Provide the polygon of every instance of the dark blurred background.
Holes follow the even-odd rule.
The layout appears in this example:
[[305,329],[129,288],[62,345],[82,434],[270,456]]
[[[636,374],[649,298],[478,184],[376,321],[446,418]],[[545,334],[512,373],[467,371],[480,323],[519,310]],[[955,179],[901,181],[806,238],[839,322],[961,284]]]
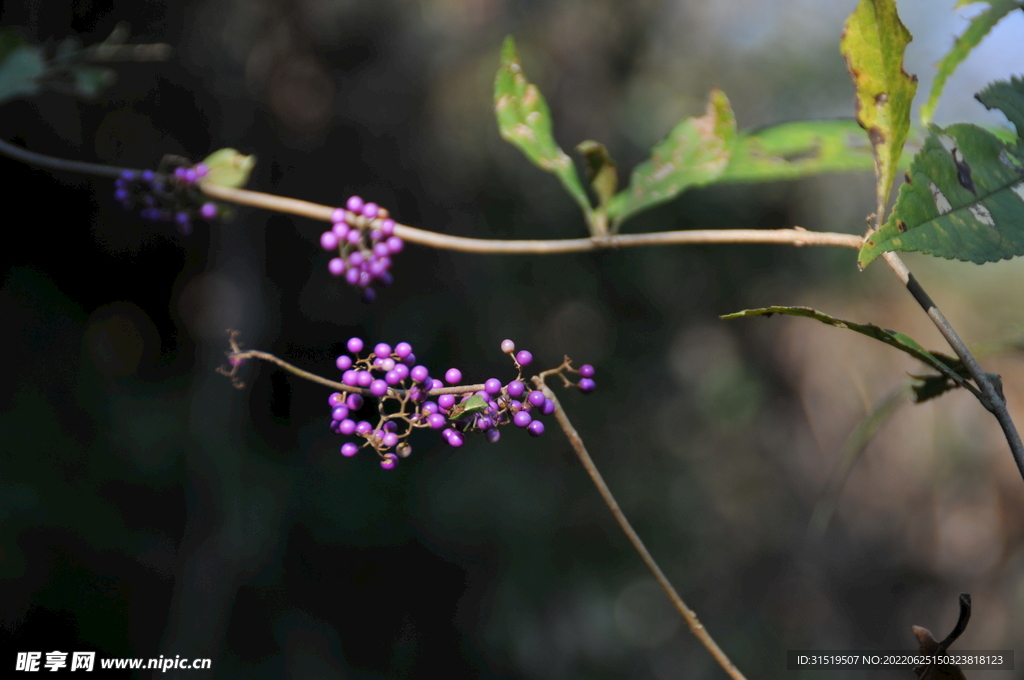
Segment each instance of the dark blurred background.
[[[414,455],[388,473],[367,456],[343,460],[328,428],[327,390],[263,366],[245,365],[242,391],[219,374],[231,326],[245,342],[329,377],[346,338],[411,343],[428,367],[460,366],[468,380],[512,376],[498,343],[511,337],[545,369],[567,355],[597,367],[597,393],[566,392],[562,401],[629,517],[680,592],[748,678],[782,678],[786,648],[911,649],[913,623],[945,636],[956,622],[958,593],[971,591],[976,607],[959,649],[1010,649],[1024,638],[1024,488],[994,421],[966,394],[899,411],[858,461],[823,536],[806,532],[844,440],[869,407],[920,366],[884,346],[803,319],[719,321],[718,314],[766,304],[802,304],[907,332],[931,347],[943,347],[924,315],[881,264],[857,274],[853,252],[765,246],[682,247],[539,257],[469,255],[410,246],[395,259],[395,283],[370,306],[327,273],[317,222],[242,208],[232,222],[199,226],[189,238],[120,210],[107,181],[39,170],[0,157],[6,203],[0,267],[0,348],[0,642],[8,665],[17,651],[96,650],[100,656],[211,656],[214,676],[229,678],[724,678],[675,615],[614,523],[552,420],[540,440],[509,431],[495,446],[476,439],[455,451],[427,432],[413,438]],[[496,239],[582,236],[583,219],[556,182],[498,137],[490,104],[502,37],[516,36],[527,75],[547,95],[563,149],[589,138],[608,144],[623,178],[678,119],[700,113],[711,86],[727,91],[742,127],[852,114],[852,89],[836,45],[853,2],[607,0],[210,0],[206,2],[12,0],[0,4],[0,26],[21,25],[32,40],[103,40],[119,20],[131,23],[134,41],[165,41],[176,47],[169,63],[119,66],[119,81],[92,103],[50,94],[2,107],[0,136],[47,154],[145,168],[172,152],[197,160],[225,145],[259,156],[252,188],[334,205],[355,193],[389,208],[398,221],[446,233]],[[625,231],[790,226],[861,233],[873,203],[872,177],[843,175],[786,183],[696,190],[627,224]],[[906,260],[970,343],[1019,337],[1024,323],[1024,269],[1018,260],[982,267],[909,256]],[[1000,121],[969,97],[989,80],[1023,68],[1020,16],[1009,19],[953,78],[936,121]],[[938,58],[966,23],[945,3],[919,1],[900,6],[914,39],[907,60],[927,91]],[[1019,423],[1024,421],[1024,367],[1013,355],[992,359]],[[827,678],[913,677],[904,671],[829,673]]]

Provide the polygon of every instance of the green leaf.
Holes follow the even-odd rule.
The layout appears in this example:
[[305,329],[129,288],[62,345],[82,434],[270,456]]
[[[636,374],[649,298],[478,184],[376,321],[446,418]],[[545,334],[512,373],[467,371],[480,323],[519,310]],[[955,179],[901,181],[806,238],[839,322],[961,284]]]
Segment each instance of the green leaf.
[[666,138],[652,149],[651,158],[635,168],[628,188],[618,194],[609,202],[608,213],[615,221],[614,231],[627,218],[641,211],[673,199],[686,188],[708,184],[718,179],[727,167],[737,136],[735,119],[726,95],[717,88],[711,92],[705,115],[680,121]]
[[857,120],[868,133],[874,149],[876,180],[876,218],[880,224],[884,216],[884,211],[910,125],[910,109],[917,85],[916,77],[908,75],[903,69],[903,57],[906,46],[913,38],[899,19],[894,0],[861,0],[854,12],[847,20],[840,46],[856,89]]
[[746,310],[722,316],[724,320],[755,316],[768,316],[779,314],[811,318],[832,326],[851,330],[883,342],[912,356],[962,385],[964,381],[943,362],[911,338],[902,333],[881,328],[873,324],[860,324],[836,318],[814,309],[806,307],[772,306],[765,308]]
[[469,416],[485,411],[488,407],[487,401],[479,395],[475,394],[465,401],[455,407],[450,415],[450,419],[452,420]]
[[46,70],[41,48],[28,45],[18,32],[11,28],[0,29],[0,104],[15,98],[32,96],[38,93],[40,89],[39,80]]
[[252,155],[246,156],[231,148],[225,148],[214,152],[201,161],[208,167],[209,171],[202,181],[232,187],[243,187],[247,182],[256,162],[256,157]]
[[740,133],[724,174],[717,180],[721,182],[755,182],[793,179],[826,172],[854,172],[873,170],[873,157],[871,144],[866,134],[855,120],[794,121],[751,132]]
[[495,109],[500,135],[523,152],[529,160],[542,169],[556,175],[565,189],[581,207],[590,223],[591,205],[571,159],[562,150],[554,140],[550,112],[543,96],[535,85],[528,82],[521,67],[513,38],[509,35],[504,42],[501,65],[496,76],[494,93]]
[[77,65],[72,68],[76,89],[79,95],[88,98],[95,98],[101,90],[111,85],[116,79],[116,72],[108,68],[85,65]]
[[[937,70],[927,102],[921,106],[920,121],[926,128],[932,120],[933,114],[947,79],[959,65],[1001,19],[1014,9],[1018,9],[1023,6],[1015,0],[983,0],[990,4],[989,8],[973,18],[965,31],[955,42],[952,48],[937,65]],[[977,2],[982,0],[962,0],[957,7]]]
[[587,140],[577,145],[576,150],[584,156],[591,187],[598,199],[601,208],[606,209],[609,201],[615,194],[618,184],[617,168],[604,145],[592,140]]
[[[1024,143],[1006,144],[984,129],[965,124],[951,126],[944,131],[935,127],[912,163],[906,182],[901,187],[893,213],[883,227],[866,240],[857,260],[862,269],[884,251],[918,251],[950,259],[985,263],[1024,254]],[[1024,80],[1014,79],[1010,82],[995,83],[977,96],[988,108],[1001,108],[1016,126],[1019,136],[1024,130]]]

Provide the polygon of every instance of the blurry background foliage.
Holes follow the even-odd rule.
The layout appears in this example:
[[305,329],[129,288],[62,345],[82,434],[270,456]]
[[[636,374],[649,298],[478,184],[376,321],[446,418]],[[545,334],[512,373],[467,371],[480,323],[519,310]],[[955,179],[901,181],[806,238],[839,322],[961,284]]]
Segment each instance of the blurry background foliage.
[[[845,438],[869,406],[920,365],[869,339],[793,318],[723,323],[718,314],[774,303],[803,304],[904,332],[940,349],[938,333],[884,267],[857,274],[852,251],[763,246],[681,247],[545,257],[476,256],[409,247],[396,259],[396,283],[371,307],[327,274],[316,223],[250,210],[185,239],[118,209],[108,181],[36,170],[0,158],[7,208],[0,286],[4,375],[0,392],[0,636],[5,650],[94,649],[105,655],[214,657],[215,677],[323,677],[712,678],[721,673],[667,607],[557,431],[450,450],[429,435],[414,441],[415,455],[389,474],[368,457],[342,461],[327,426],[326,391],[253,365],[244,392],[213,372],[226,350],[224,328],[240,328],[246,342],[328,375],[345,338],[411,342],[429,366],[458,366],[472,379],[509,375],[497,343],[507,336],[551,366],[565,354],[598,367],[598,393],[565,395],[564,404],[641,536],[725,650],[752,677],[781,677],[786,648],[909,648],[912,622],[945,632],[956,619],[957,592],[972,592],[975,612],[960,649],[1008,648],[1024,637],[1024,493],[995,421],[963,391],[910,409],[882,429],[854,469],[825,535],[809,541],[805,529]],[[562,148],[600,139],[627,173],[681,117],[700,114],[712,86],[726,91],[742,128],[793,120],[853,115],[853,91],[836,44],[853,1],[507,0],[213,0],[179,3],[84,0],[11,0],[0,5],[0,26],[22,26],[30,41],[102,40],[120,19],[131,23],[134,39],[175,45],[170,63],[120,65],[118,81],[92,104],[49,93],[2,107],[0,135],[47,154],[151,168],[165,152],[201,158],[225,145],[260,156],[251,187],[336,205],[353,192],[386,206],[403,222],[460,235],[527,238],[581,236],[585,226],[572,199],[496,134],[491,89],[503,36],[513,33],[528,76],[547,95]],[[628,230],[791,226],[862,233],[874,200],[871,175],[695,190],[634,220]],[[970,343],[1011,337],[1024,326],[1024,259],[980,267],[911,255],[906,260]],[[950,79],[935,122],[1003,121],[970,98],[989,81],[1022,70],[1024,15],[1006,19]],[[938,60],[966,23],[944,3],[907,0],[899,12],[913,34],[906,65],[928,87]],[[986,362],[1002,378],[1018,423],[1024,421],[1024,368],[1016,358]]]

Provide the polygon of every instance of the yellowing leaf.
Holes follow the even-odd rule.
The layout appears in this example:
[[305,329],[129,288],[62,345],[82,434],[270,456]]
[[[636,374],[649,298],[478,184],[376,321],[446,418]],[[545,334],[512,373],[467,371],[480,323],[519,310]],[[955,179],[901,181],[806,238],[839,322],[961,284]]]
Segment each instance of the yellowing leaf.
[[879,225],[884,217],[884,211],[910,125],[910,109],[917,85],[916,77],[907,74],[903,69],[903,57],[906,46],[913,38],[899,19],[894,0],[861,0],[854,12],[847,20],[840,47],[856,89],[857,120],[868,133],[874,151],[876,178],[877,218]]
[[243,187],[247,182],[256,162],[256,157],[252,155],[247,156],[231,148],[225,148],[214,152],[202,161],[209,169],[208,174],[204,177],[203,182],[238,188]]

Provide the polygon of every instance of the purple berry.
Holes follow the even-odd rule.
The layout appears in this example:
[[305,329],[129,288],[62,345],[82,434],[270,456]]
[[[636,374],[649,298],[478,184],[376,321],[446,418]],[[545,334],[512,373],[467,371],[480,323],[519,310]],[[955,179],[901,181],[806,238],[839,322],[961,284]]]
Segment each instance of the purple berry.
[[199,163],[194,166],[194,168],[197,178],[202,178],[206,176],[209,172],[209,167],[204,163]]
[[443,430],[442,433],[443,438],[447,440],[455,431],[454,429],[449,427]]
[[516,426],[521,428],[529,426],[532,420],[532,416],[526,411],[520,411],[513,417],[513,422]]
[[391,346],[385,343],[380,343],[375,346],[374,351],[374,355],[382,359],[390,356],[391,352]]
[[211,202],[204,202],[200,209],[200,214],[205,220],[210,220],[216,217],[218,213],[217,206]]
[[425,366],[417,365],[410,372],[410,376],[416,383],[422,383],[429,379],[428,370]]
[[372,425],[367,421],[359,421],[356,425],[355,430],[356,434],[362,435],[364,436],[369,434],[373,429]]
[[443,388],[444,386],[441,380],[435,378],[431,380],[431,384],[430,389],[434,390]]
[[334,250],[338,244],[338,236],[332,231],[324,231],[320,237],[320,243],[323,249],[329,251]]
[[349,268],[345,273],[346,281],[350,284],[355,285],[358,283],[360,272],[357,268]]
[[412,352],[412,347],[409,343],[405,342],[400,342],[395,346],[394,352],[399,358],[404,359],[409,356]]
[[345,262],[341,258],[335,257],[330,260],[328,264],[328,269],[331,274],[335,276],[341,276],[345,271]]
[[539,407],[539,406],[543,406],[546,398],[542,392],[536,390],[529,393],[528,399],[531,405]]
[[595,381],[589,378],[581,378],[578,383],[578,387],[582,393],[586,394],[590,393],[594,391],[596,387]]
[[382,445],[388,448],[394,447],[398,443],[399,439],[398,435],[393,432],[386,432],[382,438]]
[[484,391],[489,395],[495,395],[500,393],[502,387],[501,383],[498,379],[492,378],[485,381],[484,386]]
[[440,429],[445,427],[447,423],[445,416],[439,413],[431,413],[427,418],[428,425],[433,429]]
[[370,202],[365,204],[362,208],[362,214],[369,219],[373,219],[377,216],[379,208],[375,203]]
[[400,458],[407,458],[412,452],[412,447],[408,443],[404,442],[396,446],[396,452]]
[[346,218],[345,210],[341,208],[335,208],[331,214],[331,221],[336,224],[344,222]]
[[392,386],[396,385],[400,383],[402,379],[399,373],[395,370],[391,370],[386,373],[384,380],[387,384]]
[[380,225],[380,230],[383,236],[386,237],[393,235],[394,231],[395,223],[393,219],[387,218],[382,221]]
[[346,457],[351,457],[355,455],[358,451],[359,447],[355,444],[351,442],[347,442],[341,446],[341,454]]
[[364,399],[362,395],[358,394],[350,394],[347,398],[346,402],[351,411],[357,411],[362,407],[364,403]]
[[363,200],[358,196],[353,195],[347,201],[346,206],[349,212],[360,213],[363,207]]
[[404,246],[404,244],[401,238],[397,236],[388,237],[386,242],[388,249],[392,254],[396,254],[402,250]]
[[461,447],[464,443],[464,438],[462,434],[457,431],[453,431],[451,435],[447,439],[448,444],[456,448]]
[[347,355],[341,355],[336,358],[336,365],[339,370],[345,371],[351,368],[352,364],[351,358]]
[[551,415],[555,410],[555,405],[553,401],[549,399],[545,399],[545,402],[541,410],[543,415]]
[[431,401],[426,401],[420,408],[420,412],[425,415],[429,415],[438,412],[439,408],[438,403]]
[[346,234],[345,238],[348,243],[352,245],[358,245],[361,239],[361,232],[357,229],[353,228]]
[[592,378],[595,372],[594,367],[588,364],[583,364],[579,370],[579,374],[584,378]]
[[372,372],[367,371],[358,371],[357,374],[357,379],[359,386],[364,388],[369,387],[373,380]]
[[349,409],[345,405],[340,405],[335,407],[332,411],[332,419],[336,421],[341,421],[347,418],[349,413]]
[[525,387],[523,383],[518,380],[510,382],[507,386],[507,392],[509,396],[514,397],[518,397],[522,395],[525,391]]
[[529,434],[535,437],[539,437],[544,433],[545,429],[544,423],[538,420],[535,420],[529,424],[528,430]]
[[345,401],[345,395],[339,392],[335,392],[330,395],[328,399],[328,403],[332,408],[337,406],[344,405]]
[[354,370],[346,370],[343,374],[342,378],[342,382],[346,385],[351,386],[358,386],[358,372]]
[[331,231],[339,240],[339,244],[341,239],[346,239],[350,232],[350,228],[348,224],[344,222],[338,222],[333,225]]
[[388,453],[383,456],[380,465],[383,469],[388,470],[393,469],[397,465],[398,459],[396,455],[392,453]]
[[198,178],[198,176],[195,170],[191,168],[185,170],[184,175],[184,180],[190,184],[194,183]]
[[500,434],[499,430],[495,429],[490,429],[485,432],[485,436],[488,442],[492,443],[496,443],[500,438]]
[[354,267],[358,267],[362,265],[365,259],[361,251],[353,251],[348,257],[348,264]]
[[370,391],[374,396],[381,397],[387,394],[388,388],[388,384],[385,380],[377,379],[372,381],[369,387]]
[[437,402],[440,408],[444,410],[448,410],[454,406],[455,402],[455,396],[450,394],[443,394],[438,397]]
[[362,340],[358,337],[354,337],[349,339],[346,346],[347,346],[348,351],[354,354],[357,354],[363,350],[364,344]]
[[341,421],[338,427],[340,434],[349,435],[353,434],[355,432],[356,424],[354,420],[350,419],[346,419]]
[[510,339],[506,339],[501,342],[501,350],[505,353],[510,354],[515,351],[515,343]]
[[450,368],[445,374],[444,378],[447,383],[451,385],[455,385],[459,383],[462,379],[462,375],[460,370],[456,368]]
[[373,247],[373,253],[379,257],[384,257],[388,256],[390,252],[387,245],[384,243],[376,243]]
[[516,356],[517,363],[521,366],[527,366],[532,362],[533,358],[532,353],[526,350],[521,350]]
[[404,364],[396,364],[394,370],[399,377],[399,380],[404,380],[409,377],[410,372],[408,367]]
[[141,179],[145,182],[152,182],[155,178],[155,173],[150,170],[144,170],[141,174]]
[[392,420],[387,420],[383,426],[383,430],[387,432],[397,432],[398,427],[396,422]]

